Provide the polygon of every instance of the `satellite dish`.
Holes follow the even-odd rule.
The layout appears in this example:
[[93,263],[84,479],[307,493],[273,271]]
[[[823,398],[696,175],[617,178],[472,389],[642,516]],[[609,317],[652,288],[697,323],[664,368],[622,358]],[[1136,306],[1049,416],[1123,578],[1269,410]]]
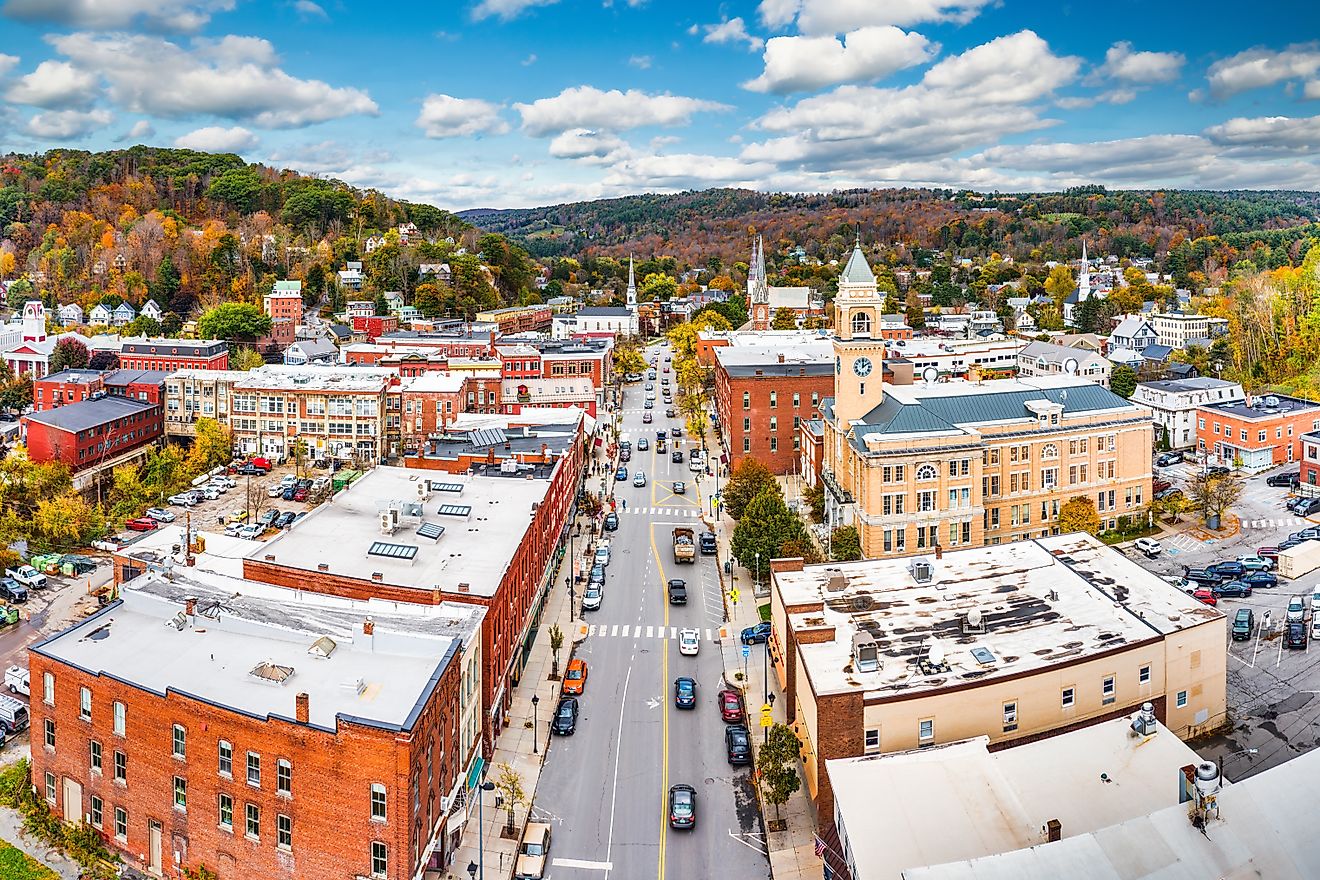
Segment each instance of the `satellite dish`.
[[1073,358],[1067,358],[1064,362],[1064,373],[1077,374],[1079,364],[1077,360]]
[[967,615],[967,622],[969,627],[978,628],[982,625],[982,614],[980,610],[976,608],[972,608]]
[[925,382],[929,384],[933,384],[938,380],[939,372],[938,368],[934,366],[929,366],[924,369],[922,375]]
[[942,646],[937,642],[933,642],[928,650],[927,659],[928,663],[933,666],[941,666],[944,664],[945,656]]

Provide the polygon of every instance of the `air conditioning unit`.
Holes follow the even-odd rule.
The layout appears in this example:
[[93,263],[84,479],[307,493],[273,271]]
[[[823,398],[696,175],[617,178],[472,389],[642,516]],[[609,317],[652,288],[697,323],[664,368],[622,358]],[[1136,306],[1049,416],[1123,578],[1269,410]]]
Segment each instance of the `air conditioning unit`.
[[430,480],[424,478],[419,480],[416,485],[418,499],[424,501],[430,498],[431,490]]
[[399,519],[399,512],[397,508],[391,508],[380,511],[380,524],[381,532],[387,535],[392,534],[398,525]]
[[453,807],[453,796],[442,796],[440,803],[440,811],[441,815],[447,815]]
[[933,579],[933,566],[929,560],[924,558],[918,558],[913,561],[910,566],[910,572],[915,582],[923,584],[930,583]]

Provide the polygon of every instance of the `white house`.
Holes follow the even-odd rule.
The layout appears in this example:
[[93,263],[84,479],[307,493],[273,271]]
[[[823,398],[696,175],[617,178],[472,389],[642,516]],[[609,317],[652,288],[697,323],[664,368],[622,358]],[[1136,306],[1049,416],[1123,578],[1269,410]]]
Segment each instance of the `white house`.
[[1186,379],[1144,382],[1138,383],[1131,400],[1151,408],[1154,421],[1167,438],[1171,449],[1177,450],[1194,448],[1196,440],[1196,412],[1199,407],[1211,404],[1240,402],[1245,400],[1244,390],[1238,383],[1207,377],[1194,377]]
[[1074,375],[1089,379],[1104,387],[1108,387],[1112,368],[1111,363],[1097,353],[1044,342],[1031,342],[1020,350],[1017,357],[1017,373],[1019,377],[1027,377],[1057,375]]
[[159,305],[153,300],[148,299],[144,304],[140,312],[141,316],[150,318],[158,322],[162,320],[163,313]]
[[1158,343],[1158,335],[1149,322],[1143,318],[1129,315],[1124,318],[1115,328],[1110,337],[1109,344],[1111,348],[1127,348],[1139,353],[1150,346]]
[[378,236],[371,236],[366,239],[365,246],[365,252],[369,254],[385,244],[385,238]]
[[364,282],[364,276],[362,270],[362,263],[359,261],[347,261],[344,269],[338,271],[339,281],[342,286],[355,290],[359,290],[362,286]]
[[639,333],[637,315],[626,307],[585,307],[571,316],[574,320],[574,327],[571,333],[600,335],[607,334],[633,336]]
[[85,315],[81,306],[76,303],[69,304],[60,306],[58,310],[58,319],[60,324],[66,326],[72,326],[84,324]]
[[112,323],[113,319],[113,311],[103,304],[99,304],[92,308],[88,316],[88,323],[93,324],[108,325]]
[[308,339],[296,341],[286,348],[284,354],[284,365],[299,366],[311,364],[335,364],[340,356],[337,347],[328,339]]

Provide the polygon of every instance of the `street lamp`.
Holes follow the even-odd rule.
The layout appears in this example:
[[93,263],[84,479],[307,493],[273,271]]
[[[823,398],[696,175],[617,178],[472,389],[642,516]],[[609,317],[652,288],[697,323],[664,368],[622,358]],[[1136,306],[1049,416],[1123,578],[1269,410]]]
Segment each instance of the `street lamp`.
[[755,571],[754,590],[759,584],[759,559],[760,555],[759,551],[755,553]]
[[[494,790],[496,785],[492,782],[482,782],[478,789],[479,815],[479,845],[477,870],[480,876],[484,880],[484,792]],[[470,864],[468,873],[472,874],[472,865]],[[473,874],[474,879],[477,874]]]
[[537,707],[539,703],[539,698],[535,693],[531,698],[531,702],[533,709],[533,753],[538,755],[538,740]]
[[474,862],[470,862],[467,868],[469,875],[472,880],[475,880],[478,870],[478,865]]

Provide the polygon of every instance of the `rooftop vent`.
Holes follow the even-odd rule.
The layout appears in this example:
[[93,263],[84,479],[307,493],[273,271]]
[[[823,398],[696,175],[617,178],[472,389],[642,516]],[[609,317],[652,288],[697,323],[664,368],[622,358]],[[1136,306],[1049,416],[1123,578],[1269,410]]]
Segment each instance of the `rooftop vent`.
[[313,656],[327,659],[333,654],[337,647],[336,642],[328,636],[322,636],[312,643],[307,653]]
[[355,679],[351,679],[341,682],[340,689],[359,695],[366,689],[365,681],[360,677]]
[[1145,702],[1134,717],[1130,726],[1136,736],[1147,736],[1154,735],[1157,731],[1157,723],[1153,703]]
[[294,675],[294,667],[277,664],[273,661],[268,660],[258,664],[248,674],[262,682],[275,685],[281,685]]
[[840,592],[846,589],[848,585],[848,578],[839,572],[830,576],[826,584],[826,589],[830,592]]
[[858,672],[870,672],[877,671],[880,667],[878,648],[874,638],[868,633],[864,631],[858,631],[852,637],[852,655]]
[[932,563],[927,559],[922,556],[913,560],[909,568],[910,573],[915,582],[921,584],[927,584],[933,581],[934,572]]

